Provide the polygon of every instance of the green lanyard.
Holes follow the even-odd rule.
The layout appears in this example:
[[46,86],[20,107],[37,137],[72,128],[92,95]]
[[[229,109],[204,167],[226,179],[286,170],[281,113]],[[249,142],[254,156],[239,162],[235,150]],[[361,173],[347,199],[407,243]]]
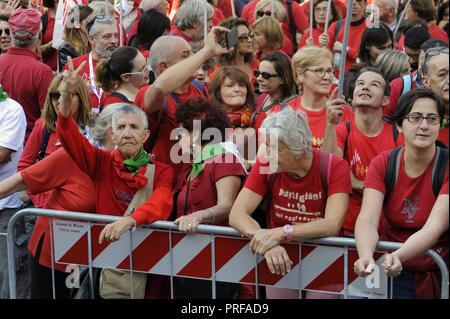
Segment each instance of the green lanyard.
[[0,84],[0,102],[6,101],[8,97],[8,94],[5,92],[3,90]]

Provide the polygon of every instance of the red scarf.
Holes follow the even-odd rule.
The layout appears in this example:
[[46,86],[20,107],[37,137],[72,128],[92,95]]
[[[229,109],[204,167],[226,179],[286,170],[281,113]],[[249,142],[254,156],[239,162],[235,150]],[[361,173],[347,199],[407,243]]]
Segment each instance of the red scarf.
[[145,175],[147,166],[143,164],[138,173],[133,176],[124,163],[124,157],[117,148],[112,151],[112,156],[114,168],[117,175],[123,181],[131,188],[136,190],[142,188],[147,184],[148,180]]

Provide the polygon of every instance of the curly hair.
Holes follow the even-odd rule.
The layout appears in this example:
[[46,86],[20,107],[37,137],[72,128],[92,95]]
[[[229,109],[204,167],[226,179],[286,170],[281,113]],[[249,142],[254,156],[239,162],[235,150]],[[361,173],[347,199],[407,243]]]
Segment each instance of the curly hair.
[[[201,134],[202,138],[206,129],[213,128],[218,129],[222,135],[222,143],[226,138],[226,128],[232,128],[233,126],[228,117],[226,109],[221,105],[213,101],[211,101],[203,97],[186,100],[187,101],[179,105],[176,112],[176,121],[185,129],[190,132],[192,132],[194,128],[194,120],[201,120]],[[210,140],[201,138],[201,144],[204,145],[212,141],[214,137],[210,135]]]
[[[229,18],[220,22],[220,26],[231,30],[232,28],[237,27],[241,25],[245,27],[251,32],[253,32],[249,24],[246,20],[239,18]],[[239,54],[238,50],[233,50],[231,53],[223,54],[218,58],[218,62],[220,66],[228,65],[232,65],[235,59],[237,54]],[[251,63],[255,58],[254,53],[249,53],[244,55],[244,63]],[[223,38],[223,42],[225,45],[225,38]]]

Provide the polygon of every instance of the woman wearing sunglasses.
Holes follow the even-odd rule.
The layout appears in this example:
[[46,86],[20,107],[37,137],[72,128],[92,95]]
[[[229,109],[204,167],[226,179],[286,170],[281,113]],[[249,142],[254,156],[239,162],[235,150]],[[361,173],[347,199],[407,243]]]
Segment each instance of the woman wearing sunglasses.
[[[327,16],[326,18],[328,0],[316,0],[312,3],[314,3],[313,19],[313,24],[312,35],[310,34],[310,30],[306,31],[300,39],[299,48],[303,48],[305,46],[314,46],[327,47],[329,41],[328,34],[324,32]],[[333,2],[331,2],[330,11],[328,19],[328,26],[339,19],[338,13],[335,6]]]
[[6,52],[11,46],[11,38],[9,26],[8,21],[8,17],[0,15],[0,54],[2,54]]
[[[362,207],[356,223],[355,234],[359,258],[354,265],[355,273],[362,277],[372,273],[375,266],[373,255],[378,239],[403,243],[402,247],[385,256],[383,267],[388,276],[395,277],[393,281],[393,298],[404,299],[440,298],[439,268],[430,257],[423,253],[431,248],[448,263],[449,190],[448,185],[448,149],[437,147],[436,142],[445,112],[446,105],[435,93],[424,89],[417,89],[404,94],[399,101],[393,120],[404,136],[405,146],[398,149],[398,154],[391,151],[384,152],[372,160],[365,180]],[[396,167],[396,173],[392,183],[385,183],[388,167]],[[380,239],[377,230],[382,210],[384,213],[384,232]],[[389,165],[393,158],[397,161]]]
[[295,90],[295,84],[291,64],[291,60],[284,54],[279,52],[275,52],[265,56],[260,63],[259,70],[255,71],[255,75],[257,79],[260,94],[257,98],[257,104],[256,111],[253,115],[252,120],[252,126],[256,131],[260,128],[262,123],[267,116],[267,114],[276,108],[280,109],[280,105],[284,105],[296,97]]
[[325,132],[328,128],[326,124],[326,112],[338,112],[342,114],[340,121],[348,121],[352,115],[351,107],[345,106],[339,110],[331,109],[327,110],[326,105],[333,84],[334,78],[332,63],[332,54],[327,48],[311,47],[305,47],[301,49],[294,55],[293,59],[294,77],[301,93],[300,96],[289,104],[295,109],[305,112],[308,118],[308,123],[312,133],[313,137],[312,143],[314,148],[321,148],[326,141],[324,141]]
[[149,83],[149,71],[146,59],[140,51],[133,47],[126,46],[119,48],[114,51],[109,59],[101,59],[95,69],[95,77],[98,82],[104,91],[110,92],[110,96],[105,99],[104,106],[121,102],[133,104],[140,87]]

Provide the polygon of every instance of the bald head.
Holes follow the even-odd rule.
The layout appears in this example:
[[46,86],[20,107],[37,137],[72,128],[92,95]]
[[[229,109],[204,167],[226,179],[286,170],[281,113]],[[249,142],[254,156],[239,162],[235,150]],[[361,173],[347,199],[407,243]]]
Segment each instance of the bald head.
[[165,35],[158,38],[153,44],[150,49],[151,53],[149,63],[152,69],[156,76],[158,76],[168,67],[188,57],[192,54],[191,48],[188,42],[182,38],[178,36]]

